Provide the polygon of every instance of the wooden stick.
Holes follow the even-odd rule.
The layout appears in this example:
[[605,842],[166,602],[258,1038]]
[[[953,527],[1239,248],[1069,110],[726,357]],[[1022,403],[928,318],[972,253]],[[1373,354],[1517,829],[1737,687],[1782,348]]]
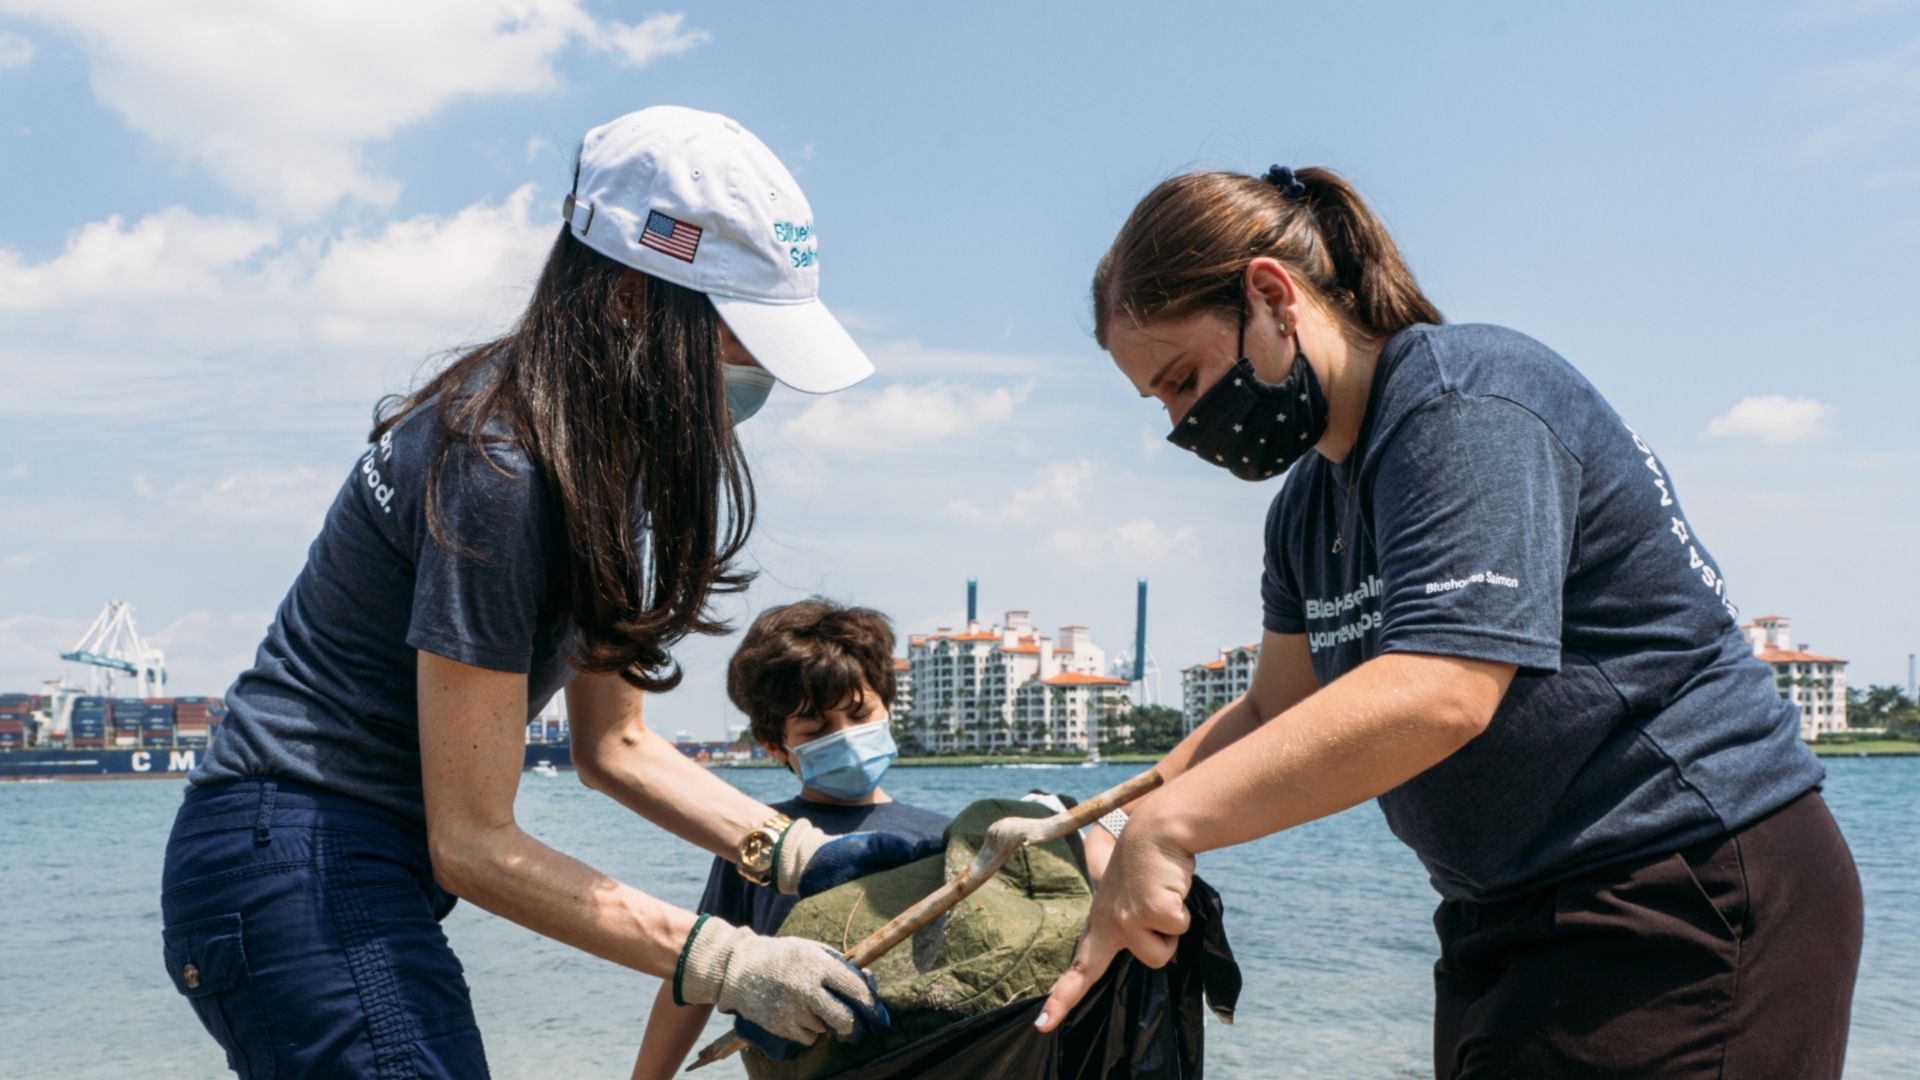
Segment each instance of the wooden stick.
[[[1149,793],[1164,782],[1156,769],[1151,769],[1068,810],[1045,818],[1003,817],[990,828],[985,842],[966,871],[896,916],[853,947],[845,956],[849,962],[864,969],[958,904],[996,874],[1017,849],[1060,838],[1089,825],[1111,811]],[[732,1031],[705,1047],[686,1071],[691,1071],[733,1055],[749,1044]]]

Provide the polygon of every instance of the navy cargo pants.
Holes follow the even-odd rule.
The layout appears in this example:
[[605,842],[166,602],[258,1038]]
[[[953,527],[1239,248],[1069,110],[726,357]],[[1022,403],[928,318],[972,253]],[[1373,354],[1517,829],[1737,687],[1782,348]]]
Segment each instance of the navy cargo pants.
[[248,780],[191,788],[176,818],[166,853],[162,900],[166,972],[242,1078],[295,1077],[365,1077],[380,1080],[425,1077],[485,1077],[487,1066],[462,970],[439,925],[456,901],[433,882],[424,833],[418,825],[360,800],[285,781]]

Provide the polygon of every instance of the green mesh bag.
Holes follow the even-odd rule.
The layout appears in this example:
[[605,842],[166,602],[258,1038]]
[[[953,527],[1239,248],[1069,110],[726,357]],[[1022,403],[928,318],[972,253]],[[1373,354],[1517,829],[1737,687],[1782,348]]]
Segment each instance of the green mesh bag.
[[[878,960],[871,969],[893,1021],[887,1032],[854,1047],[826,1038],[793,1059],[775,1063],[755,1048],[743,1053],[752,1080],[803,1080],[825,1076],[912,1043],[952,1023],[1046,991],[1067,968],[1090,907],[1092,890],[1064,839],[1016,851],[997,875],[945,915]],[[797,903],[781,926],[780,935],[821,941],[843,952],[970,865],[992,822],[1007,816],[1047,817],[1051,811],[1032,802],[985,800],[971,804],[947,826],[945,854],[865,877]]]

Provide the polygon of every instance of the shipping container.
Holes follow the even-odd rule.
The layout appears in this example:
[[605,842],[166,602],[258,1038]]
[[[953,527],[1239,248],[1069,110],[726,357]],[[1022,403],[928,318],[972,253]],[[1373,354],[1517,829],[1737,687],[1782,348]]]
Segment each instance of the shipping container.
[[116,747],[133,747],[137,745],[139,740],[138,736],[134,734],[116,733],[111,740],[111,744]]
[[167,748],[172,746],[174,741],[171,732],[164,734],[148,734],[143,737],[142,746],[146,748]]
[[105,749],[105,743],[101,737],[95,736],[86,737],[76,736],[71,740],[71,746],[76,749]]

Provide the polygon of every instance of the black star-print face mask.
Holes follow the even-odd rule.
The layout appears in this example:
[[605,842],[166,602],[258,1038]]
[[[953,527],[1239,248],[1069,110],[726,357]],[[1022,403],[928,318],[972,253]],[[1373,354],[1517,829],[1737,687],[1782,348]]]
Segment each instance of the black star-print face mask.
[[1259,381],[1244,348],[1246,314],[1242,308],[1237,362],[1195,402],[1168,437],[1169,442],[1231,472],[1240,479],[1258,482],[1277,476],[1322,438],[1327,424],[1327,402],[1321,387],[1303,352],[1297,351],[1291,372],[1279,385]]

